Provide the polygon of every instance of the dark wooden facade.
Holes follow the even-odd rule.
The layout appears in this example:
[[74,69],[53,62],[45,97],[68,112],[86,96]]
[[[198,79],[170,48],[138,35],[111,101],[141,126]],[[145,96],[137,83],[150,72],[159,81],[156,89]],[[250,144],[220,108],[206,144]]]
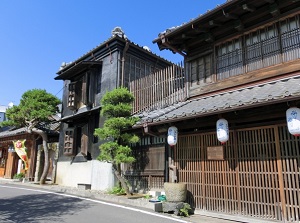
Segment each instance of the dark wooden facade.
[[[176,168],[178,181],[186,183],[189,191],[188,202],[199,211],[209,212],[213,214],[228,214],[227,218],[247,218],[246,221],[257,220],[267,220],[281,222],[298,222],[300,217],[299,189],[299,140],[288,133],[285,112],[291,106],[300,106],[299,80],[300,62],[300,1],[233,0],[229,1],[177,28],[167,30],[154,40],[162,50],[167,49],[184,56],[184,84],[183,88],[187,100],[176,101],[170,106],[169,102],[156,95],[163,93],[153,91],[145,98],[159,98],[151,104],[161,105],[144,111],[139,115],[143,118],[135,127],[144,129],[144,134],[152,138],[165,136],[169,126],[175,125],[179,131],[178,143],[165,158],[166,165],[173,164]],[[229,141],[223,145],[216,138],[216,121],[222,117],[229,121],[230,136]],[[149,89],[164,79],[154,80],[153,86],[147,86]],[[171,85],[170,93],[176,88],[175,84]],[[164,180],[168,179],[167,172]]]
[[124,174],[129,184],[133,191],[146,193],[150,190],[159,189],[159,190],[163,188],[163,185],[166,180],[166,175],[167,149],[164,136],[162,137],[145,136],[141,138],[139,143],[132,146],[133,154],[137,161],[132,164],[128,164],[124,166]]
[[[64,81],[63,103],[62,110],[62,117],[63,127],[60,137],[60,147],[59,163],[67,163],[70,172],[73,164],[85,166],[90,161],[96,160],[100,152],[99,147],[101,141],[94,137],[94,129],[103,125],[104,117],[100,116],[101,105],[100,101],[102,97],[106,92],[122,86],[127,88],[134,81],[145,78],[160,70],[173,65],[169,61],[162,59],[145,48],[139,46],[125,38],[120,29],[117,34],[113,34],[112,37],[72,63],[62,66],[55,79]],[[60,172],[61,178],[63,178],[63,171]],[[89,174],[83,172],[82,176]],[[92,176],[96,178],[101,176]],[[159,173],[160,176],[164,174]]]

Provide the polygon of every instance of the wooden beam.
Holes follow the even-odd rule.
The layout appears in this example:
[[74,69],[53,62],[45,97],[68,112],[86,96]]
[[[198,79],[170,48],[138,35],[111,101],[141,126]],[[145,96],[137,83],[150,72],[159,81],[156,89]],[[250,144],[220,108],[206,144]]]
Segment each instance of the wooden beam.
[[243,10],[247,11],[252,12],[256,10],[256,8],[247,4],[243,4],[242,6]]
[[283,63],[285,64],[280,64],[269,67],[264,68],[246,73],[242,75],[235,76],[234,78],[226,79],[222,81],[203,86],[201,88],[197,88],[192,90],[190,88],[190,95],[191,97],[196,96],[202,94],[206,94],[223,89],[230,88],[240,85],[263,80],[269,78],[273,78],[287,74],[295,72],[299,72],[300,68],[300,61],[299,59],[294,61]]
[[185,58],[186,54],[180,51],[179,51],[170,44],[166,39],[165,35],[162,35],[160,36],[162,45],[163,45],[171,50],[176,53],[178,53],[183,56],[184,56]]
[[213,42],[214,40],[214,38],[212,34],[210,33],[206,33],[204,36],[205,41],[208,42]]
[[208,29],[200,27],[194,26],[192,23],[192,29],[194,32],[201,33],[205,33],[209,31]]
[[283,219],[286,219],[287,217],[286,205],[285,192],[285,187],[284,183],[283,172],[284,171],[282,168],[283,164],[282,163],[281,150],[284,149],[280,147],[279,132],[278,127],[275,127],[275,146],[277,162],[278,171],[277,169],[278,174],[277,177],[279,185],[279,189],[282,211]]
[[233,19],[238,19],[238,16],[234,14],[230,13],[226,13],[223,9],[223,14],[226,18]]
[[279,9],[277,4],[275,3],[271,5],[270,4],[269,11],[274,17],[280,14],[280,9]]
[[238,30],[239,31],[243,30],[244,28],[244,26],[241,20],[236,20],[234,23],[234,28]]
[[181,38],[185,39],[189,38],[193,38],[196,37],[192,35],[188,35],[184,33],[181,35]]
[[210,20],[209,23],[210,26],[222,26],[222,23],[218,22],[214,20]]

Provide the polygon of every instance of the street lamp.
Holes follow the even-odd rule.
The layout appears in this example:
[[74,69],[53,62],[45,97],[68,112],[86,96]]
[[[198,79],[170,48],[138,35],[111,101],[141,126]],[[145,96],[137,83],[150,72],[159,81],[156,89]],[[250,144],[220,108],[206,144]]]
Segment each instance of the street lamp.
[[9,145],[8,150],[8,152],[12,152],[11,153],[15,152],[14,146],[13,145]]

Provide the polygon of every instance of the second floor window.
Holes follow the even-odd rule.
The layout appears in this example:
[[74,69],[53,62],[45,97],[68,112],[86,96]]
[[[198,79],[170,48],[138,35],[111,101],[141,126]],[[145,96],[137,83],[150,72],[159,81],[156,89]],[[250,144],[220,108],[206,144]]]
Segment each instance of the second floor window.
[[210,54],[203,56],[195,60],[191,61],[191,84],[192,86],[197,85],[204,83],[208,83],[212,82],[212,75],[211,77],[212,71],[212,55]]
[[300,57],[300,24],[299,15],[295,16],[297,17],[287,19],[283,21],[280,23],[281,33],[281,39],[283,56],[283,60],[284,62],[295,59],[299,59]]
[[91,104],[91,97],[88,96],[91,94],[93,94],[93,92],[90,92],[91,88],[89,86],[89,78],[88,73],[86,73],[80,77],[78,80],[71,82],[68,87],[68,99],[67,103],[69,108],[73,110],[75,110],[85,105],[88,105],[90,102]]
[[243,62],[242,47],[242,43],[241,38],[237,38],[239,39],[236,39],[221,45],[217,47],[217,59],[216,64],[217,62],[217,79],[220,80],[233,76],[243,73]]
[[216,46],[216,68],[217,80],[221,80],[230,77],[249,72],[263,68],[290,61],[295,60],[300,58],[300,14],[293,17],[284,19],[279,22],[254,30],[239,37]]
[[68,95],[67,103],[69,108],[74,109],[76,109],[77,104],[76,100],[77,101],[76,87],[76,83],[78,82],[74,82],[69,84]]
[[278,36],[278,32],[275,25],[274,25],[261,29],[260,29],[245,36],[245,40],[246,50],[245,57],[246,71],[250,71],[259,69],[265,67],[280,63],[280,45]]

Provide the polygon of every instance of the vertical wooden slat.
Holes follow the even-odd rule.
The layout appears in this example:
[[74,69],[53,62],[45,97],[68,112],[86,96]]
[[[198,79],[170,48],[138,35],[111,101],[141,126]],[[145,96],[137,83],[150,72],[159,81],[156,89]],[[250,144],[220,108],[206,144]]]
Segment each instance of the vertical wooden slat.
[[285,198],[284,189],[283,174],[281,157],[279,136],[278,127],[276,127],[275,129],[274,127],[275,135],[275,141],[276,151],[277,167],[279,184],[280,192],[280,196],[282,211],[283,218],[286,219],[286,214],[287,216],[286,209],[286,202]]
[[[237,138],[238,140],[238,135],[236,131],[232,131],[234,132],[232,133],[234,142],[233,143],[233,154],[235,170],[235,180],[236,190],[237,208],[237,213],[240,214],[241,214],[241,196],[240,179],[240,165],[238,165],[239,161],[240,150],[238,149],[238,145]],[[231,189],[234,190],[234,188]]]
[[[179,180],[187,183],[189,190],[194,196],[194,204],[197,209],[234,214],[262,219],[280,221],[283,219],[291,219],[298,220],[299,204],[299,181],[299,170],[298,163],[300,158],[294,159],[300,153],[294,149],[299,147],[295,140],[286,135],[278,135],[278,128],[274,126],[268,127],[264,127],[236,130],[231,143],[227,143],[224,147],[225,155],[225,161],[215,161],[206,159],[206,147],[219,145],[214,133],[204,133],[184,136],[180,136],[178,145],[176,148],[175,162],[179,169]],[[289,140],[288,143],[283,144],[284,140]],[[280,204],[282,208],[282,214],[279,208]]]
[[[153,73],[141,76],[140,72],[137,71],[141,69],[139,64],[135,61],[134,65],[135,69],[134,71],[135,73],[136,79],[131,80],[128,84],[136,100],[136,103],[134,103],[133,113],[149,110],[157,109],[172,105],[181,101],[185,99],[183,93],[185,91],[184,87],[184,83],[183,68],[175,65],[166,68],[162,70],[159,70]],[[143,68],[143,73],[147,72],[147,68]],[[179,76],[177,78],[177,72]]]

